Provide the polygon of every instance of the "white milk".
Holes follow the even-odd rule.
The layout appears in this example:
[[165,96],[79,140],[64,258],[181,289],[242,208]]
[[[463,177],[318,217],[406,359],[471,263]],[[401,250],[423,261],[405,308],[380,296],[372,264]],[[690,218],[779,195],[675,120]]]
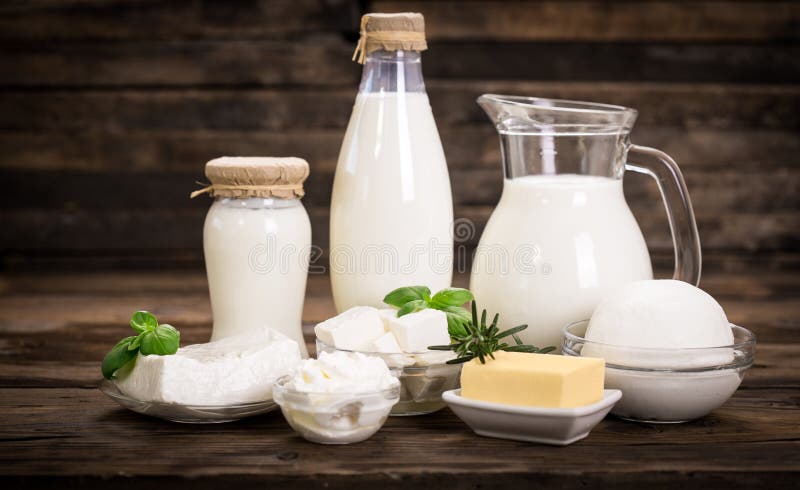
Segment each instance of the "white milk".
[[525,323],[529,327],[519,335],[524,341],[541,347],[561,345],[561,329],[568,323],[589,318],[600,299],[618,286],[635,280],[652,278],[652,270],[647,248],[640,230],[624,199],[621,180],[585,175],[532,175],[505,181],[503,194],[484,231],[474,260],[470,287],[480,308],[486,308],[490,316],[499,312],[501,327],[508,328]]
[[302,354],[307,355],[301,329],[301,322],[311,242],[311,230],[308,215],[298,199],[273,199],[250,198],[246,199],[217,199],[208,212],[204,228],[204,251],[214,323],[211,341],[215,341],[236,334],[271,327],[299,343]]
[[382,298],[394,288],[413,285],[426,285],[434,292],[451,285],[453,255],[451,230],[453,217],[451,191],[444,154],[426,93],[388,92],[384,93],[360,93],[357,97],[338,161],[331,202],[331,275],[335,305],[339,312],[358,306],[383,307]]

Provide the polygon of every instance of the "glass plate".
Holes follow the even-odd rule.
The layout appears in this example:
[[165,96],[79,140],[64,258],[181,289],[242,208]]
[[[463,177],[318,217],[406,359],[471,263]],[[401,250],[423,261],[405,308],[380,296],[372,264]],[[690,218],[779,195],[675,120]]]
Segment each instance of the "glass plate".
[[112,381],[103,379],[99,386],[100,391],[122,406],[135,412],[179,423],[206,424],[229,422],[269,412],[274,410],[278,407],[273,400],[269,400],[231,405],[204,406],[142,401],[132,398],[120,391],[116,384]]

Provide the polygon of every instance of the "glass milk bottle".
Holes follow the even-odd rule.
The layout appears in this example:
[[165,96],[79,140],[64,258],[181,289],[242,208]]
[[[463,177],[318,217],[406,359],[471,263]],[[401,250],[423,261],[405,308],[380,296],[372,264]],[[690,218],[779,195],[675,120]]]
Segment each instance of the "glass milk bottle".
[[303,355],[308,356],[302,334],[301,321],[310,255],[311,239],[310,221],[300,199],[304,195],[303,183],[310,173],[306,160],[298,158],[224,157],[207,162],[205,172],[212,185],[193,194],[209,192],[215,199],[206,217],[204,228],[204,251],[213,319],[212,341],[251,330],[269,327],[298,342]]
[[631,144],[629,136],[637,114],[636,110],[620,106],[539,98],[486,94],[477,99],[499,132],[505,180],[502,195],[484,230],[474,257],[470,287],[479,305],[492,313],[499,312],[503,328],[525,323],[529,327],[519,334],[524,342],[544,347],[561,345],[562,328],[569,323],[589,318],[600,299],[620,286],[633,281],[652,278],[651,260],[644,238],[623,194],[623,176],[626,170],[647,174],[656,180],[667,212],[675,249],[675,278],[695,285],[700,281],[701,249],[692,206],[680,169],[667,154],[654,149]]
[[435,292],[451,285],[453,253],[451,188],[444,153],[425,89],[421,69],[421,51],[425,49],[424,20],[420,13],[368,14],[362,18],[361,38],[353,58],[364,64],[362,80],[339,156],[332,194],[330,225],[330,269],[335,306],[339,312],[358,305],[383,306],[382,297],[395,288],[412,285],[425,285]]

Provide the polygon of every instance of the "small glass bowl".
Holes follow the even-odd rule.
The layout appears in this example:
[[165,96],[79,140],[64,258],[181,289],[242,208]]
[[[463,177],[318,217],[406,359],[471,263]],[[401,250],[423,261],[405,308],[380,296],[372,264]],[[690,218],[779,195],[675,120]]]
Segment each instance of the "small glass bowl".
[[461,364],[446,364],[447,360],[455,358],[455,353],[448,351],[428,351],[420,353],[412,353],[392,354],[363,351],[353,351],[335,348],[318,339],[316,340],[317,354],[324,352],[359,352],[365,355],[379,357],[384,360],[393,373],[400,381],[400,400],[392,409],[390,415],[395,416],[406,416],[427,414],[437,411],[446,406],[441,395],[446,391],[458,388],[460,384]]
[[567,325],[563,330],[562,355],[600,357],[606,359],[605,388],[622,390],[623,396],[611,413],[621,418],[633,421],[655,423],[682,423],[702,417],[724,404],[738,388],[744,376],[744,372],[753,364],[756,342],[755,335],[745,328],[731,324],[734,341],[733,345],[709,348],[670,348],[666,349],[630,347],[587,341],[584,337],[588,324],[588,319]]
[[398,402],[400,393],[399,383],[381,391],[355,393],[307,392],[294,389],[288,386],[292,376],[287,375],[278,379],[273,388],[273,396],[290,426],[304,438],[309,441],[324,444],[349,444],[363,441],[375,434],[384,424],[392,407]]

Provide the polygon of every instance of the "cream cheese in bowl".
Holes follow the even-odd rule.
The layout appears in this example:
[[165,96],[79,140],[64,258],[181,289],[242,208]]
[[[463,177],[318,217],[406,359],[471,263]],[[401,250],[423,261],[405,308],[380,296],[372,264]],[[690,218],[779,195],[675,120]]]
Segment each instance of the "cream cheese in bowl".
[[381,359],[357,353],[335,352],[320,352],[318,359],[305,359],[293,374],[280,378],[274,388],[274,396],[290,426],[307,440],[325,444],[345,444],[363,441],[378,431],[385,421],[393,405],[399,400],[400,383]]

